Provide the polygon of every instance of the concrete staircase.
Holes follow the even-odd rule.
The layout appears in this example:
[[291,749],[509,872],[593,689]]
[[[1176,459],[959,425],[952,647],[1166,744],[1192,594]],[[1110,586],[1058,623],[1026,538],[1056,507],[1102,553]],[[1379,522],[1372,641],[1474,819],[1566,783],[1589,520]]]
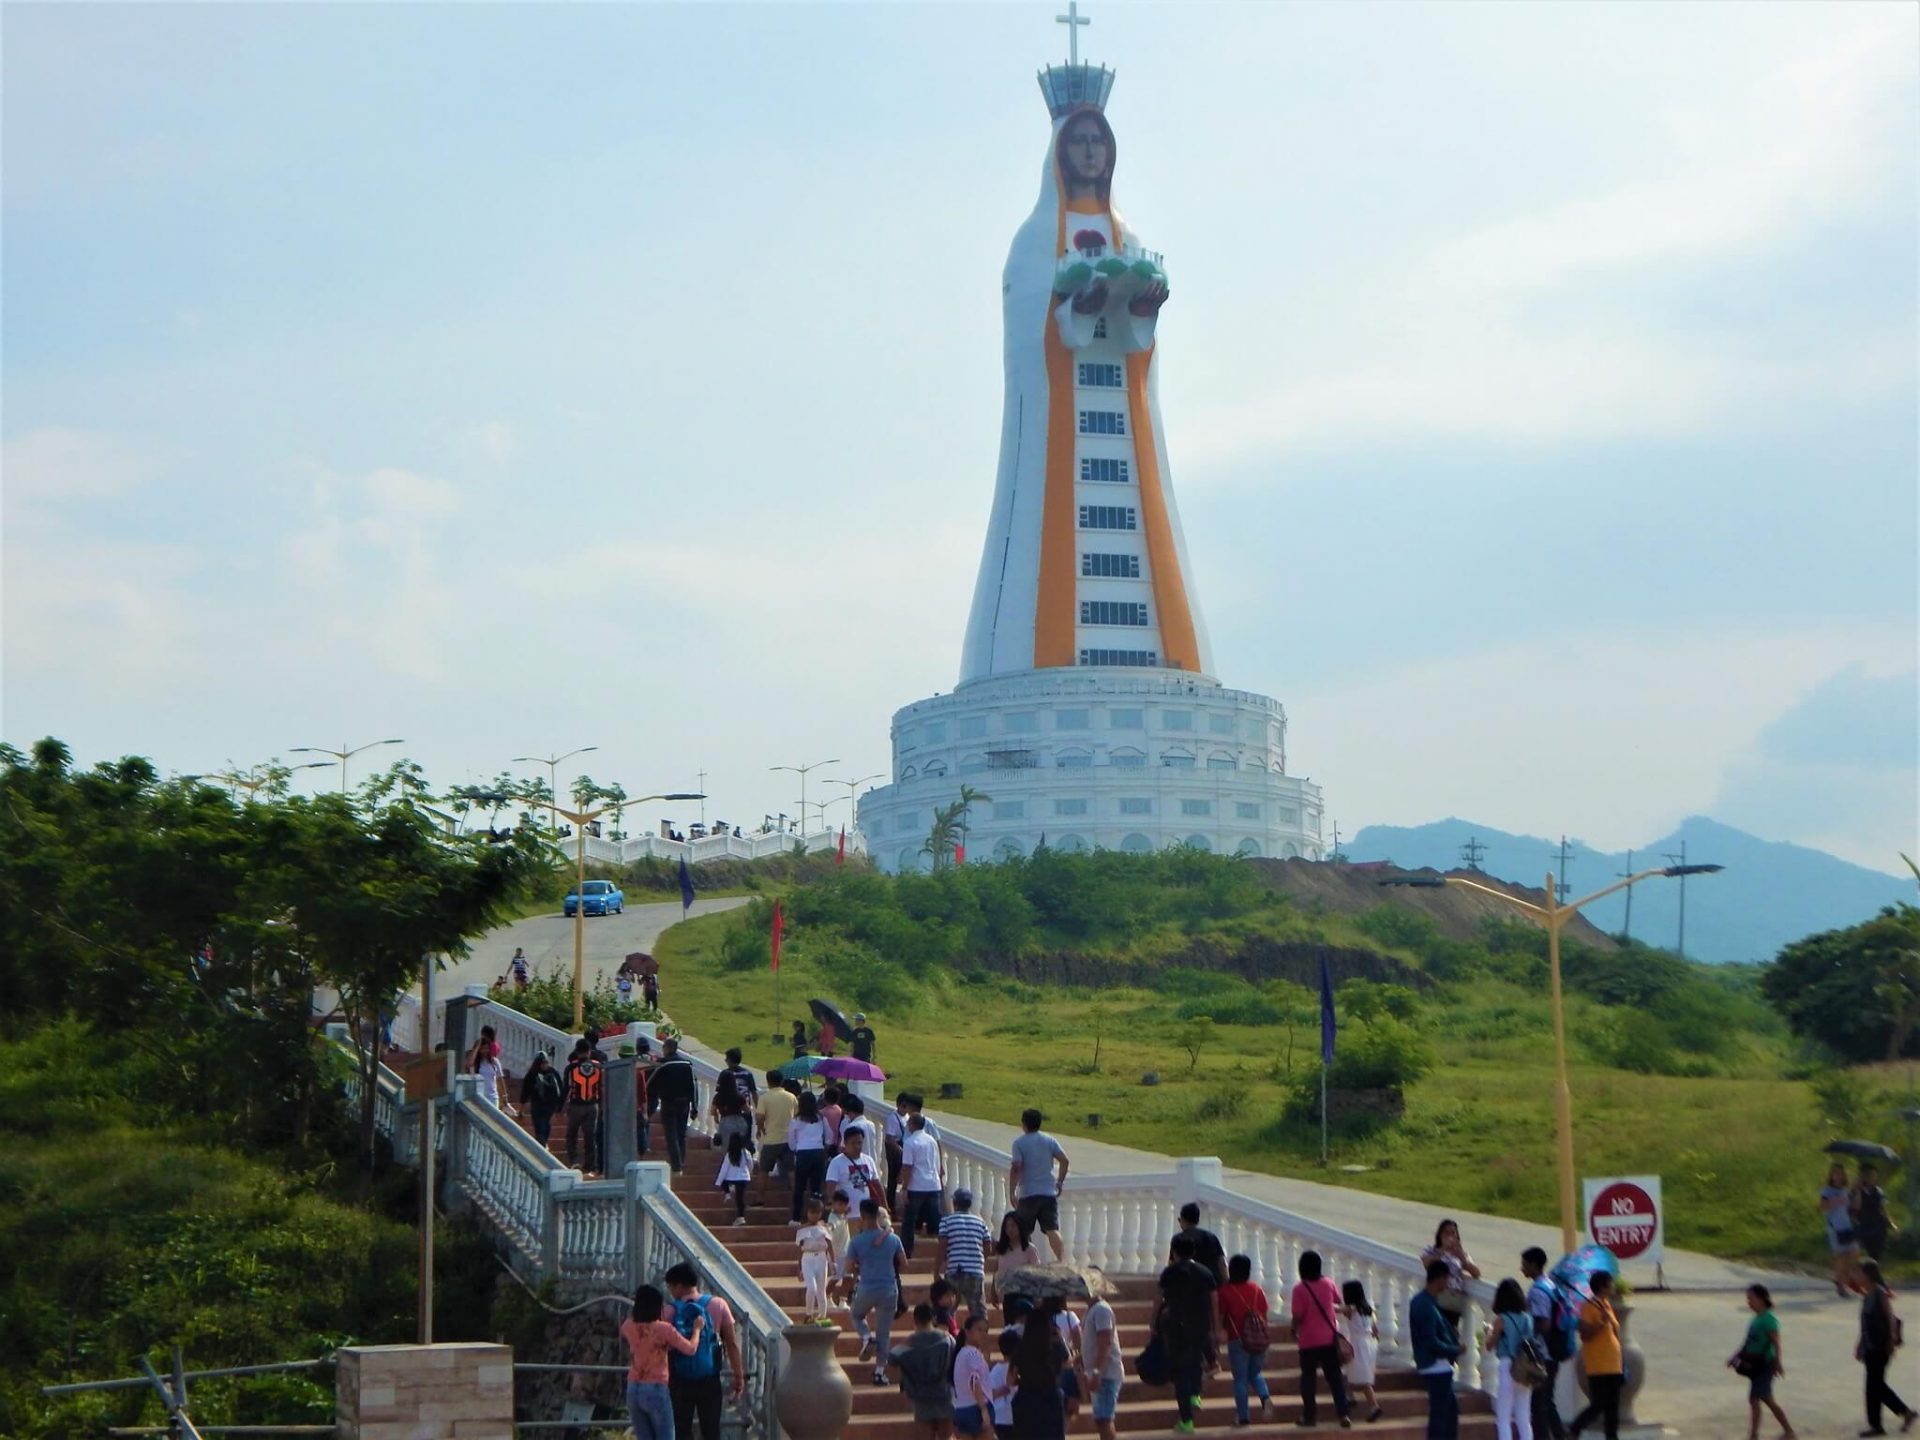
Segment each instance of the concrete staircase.
[[[675,1177],[674,1192],[794,1320],[804,1319],[804,1290],[790,1215],[790,1192],[779,1182],[751,1185],[746,1225],[735,1226],[732,1202],[712,1184],[720,1158],[702,1135],[689,1136],[687,1171]],[[1147,1344],[1155,1285],[1151,1276],[1112,1277],[1121,1292],[1112,1298],[1119,1324],[1118,1338],[1129,1374],[1122,1391],[1115,1427],[1132,1440],[1174,1440],[1176,1413],[1170,1388],[1148,1386],[1132,1377],[1133,1359]],[[872,1362],[858,1360],[859,1340],[847,1311],[835,1310],[841,1329],[835,1352],[854,1388],[854,1409],[846,1440],[913,1440],[910,1407],[895,1385],[872,1385]],[[1410,1364],[1383,1365],[1376,1391],[1382,1419],[1369,1425],[1364,1406],[1354,1407],[1354,1430],[1385,1440],[1420,1440],[1425,1435],[1426,1399]],[[1273,1398],[1273,1421],[1260,1424],[1257,1399],[1249,1406],[1254,1422],[1238,1433],[1259,1440],[1297,1433],[1301,1404],[1297,1347],[1276,1341],[1265,1358],[1264,1374]],[[1231,1380],[1224,1370],[1206,1378],[1196,1424],[1200,1429],[1223,1432],[1234,1426]],[[924,1300],[933,1279],[934,1240],[918,1238],[904,1279],[906,1304]],[[1491,1440],[1495,1430],[1487,1396],[1462,1392],[1461,1434],[1469,1440]],[[1338,1429],[1337,1418],[1322,1385],[1319,1397],[1318,1428]],[[556,1117],[548,1149],[565,1163],[564,1114]],[[1094,1437],[1094,1426],[1084,1404],[1069,1427],[1070,1435]],[[649,1160],[665,1161],[664,1137],[657,1122],[651,1127]],[[892,1335],[897,1345],[911,1329],[911,1317],[901,1316]],[[531,1133],[531,1116],[520,1106],[519,1122]]]

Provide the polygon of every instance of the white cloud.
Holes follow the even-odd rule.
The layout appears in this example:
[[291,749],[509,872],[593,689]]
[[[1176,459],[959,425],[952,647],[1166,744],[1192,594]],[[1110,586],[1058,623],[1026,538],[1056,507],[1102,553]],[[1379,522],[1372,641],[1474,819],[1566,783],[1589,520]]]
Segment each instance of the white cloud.
[[[1608,849],[1637,843],[1695,812],[1740,823],[1714,809],[1730,765],[1751,754],[1766,728],[1849,655],[1881,671],[1903,665],[1911,652],[1911,630],[1825,627],[1674,634],[1570,635],[1549,643],[1488,646],[1472,654],[1409,664],[1326,689],[1288,695],[1292,765],[1326,786],[1329,811],[1350,832],[1367,823],[1417,823],[1453,813],[1525,833],[1577,833]],[[1823,839],[1862,860],[1898,841],[1898,813],[1796,814],[1790,806],[1777,809],[1762,835],[1813,844]]]
[[41,508],[118,497],[142,485],[154,469],[150,460],[116,438],[98,432],[59,427],[37,428],[0,444],[0,496],[8,511],[9,527],[20,522],[23,507]]
[[1893,194],[1911,160],[1910,54],[1889,46],[1887,26],[1877,21],[1860,25],[1822,52],[1790,59],[1754,77],[1733,106],[1676,108],[1664,117],[1668,148],[1633,168],[1646,178],[1434,240],[1410,266],[1389,251],[1372,271],[1347,275],[1344,294],[1314,297],[1322,329],[1289,334],[1289,346],[1314,355],[1310,375],[1243,398],[1208,404],[1181,430],[1184,456],[1195,470],[1292,447],[1422,436],[1478,437],[1525,442],[1696,432],[1732,416],[1799,412],[1819,401],[1851,402],[1910,392],[1914,373],[1910,327],[1893,311],[1882,334],[1850,335],[1844,367],[1823,350],[1782,356],[1755,349],[1749,335],[1671,325],[1658,294],[1634,298],[1631,287],[1648,279],[1667,286],[1696,267],[1748,257],[1829,228]]

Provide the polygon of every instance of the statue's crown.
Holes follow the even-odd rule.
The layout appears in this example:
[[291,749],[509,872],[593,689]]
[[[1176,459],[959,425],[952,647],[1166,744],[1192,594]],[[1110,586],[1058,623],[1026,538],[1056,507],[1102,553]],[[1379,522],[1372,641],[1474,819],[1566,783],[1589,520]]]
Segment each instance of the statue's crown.
[[1088,105],[1103,110],[1116,74],[1103,65],[1069,64],[1058,67],[1049,66],[1038,73],[1038,82],[1052,117],[1056,119],[1077,106]]

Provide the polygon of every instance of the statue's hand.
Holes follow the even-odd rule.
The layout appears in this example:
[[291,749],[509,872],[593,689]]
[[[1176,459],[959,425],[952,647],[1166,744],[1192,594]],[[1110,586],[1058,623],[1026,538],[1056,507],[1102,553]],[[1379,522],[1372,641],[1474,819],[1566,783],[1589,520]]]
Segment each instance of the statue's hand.
[[1109,288],[1103,280],[1093,284],[1075,295],[1072,304],[1073,313],[1085,315],[1097,314],[1104,310],[1108,302]]
[[1142,317],[1154,316],[1169,298],[1169,289],[1165,281],[1154,281],[1146,286],[1129,302],[1128,309],[1131,314]]

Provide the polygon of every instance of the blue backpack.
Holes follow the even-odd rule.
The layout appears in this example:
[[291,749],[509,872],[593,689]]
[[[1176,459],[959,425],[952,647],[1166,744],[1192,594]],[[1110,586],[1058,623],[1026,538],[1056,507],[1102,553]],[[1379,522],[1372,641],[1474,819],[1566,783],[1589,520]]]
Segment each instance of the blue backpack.
[[709,1309],[709,1296],[679,1302],[674,1308],[673,1325],[682,1336],[692,1338],[695,1315],[705,1318],[693,1355],[670,1354],[669,1359],[669,1373],[672,1380],[698,1380],[716,1376],[719,1370],[719,1340]]
[[1570,1358],[1578,1348],[1578,1332],[1579,1314],[1577,1306],[1569,1305],[1567,1287],[1560,1282],[1542,1275],[1533,1282],[1535,1286],[1546,1285],[1551,1295],[1550,1318],[1545,1324],[1544,1333],[1535,1338],[1543,1342],[1547,1357],[1557,1363]]

